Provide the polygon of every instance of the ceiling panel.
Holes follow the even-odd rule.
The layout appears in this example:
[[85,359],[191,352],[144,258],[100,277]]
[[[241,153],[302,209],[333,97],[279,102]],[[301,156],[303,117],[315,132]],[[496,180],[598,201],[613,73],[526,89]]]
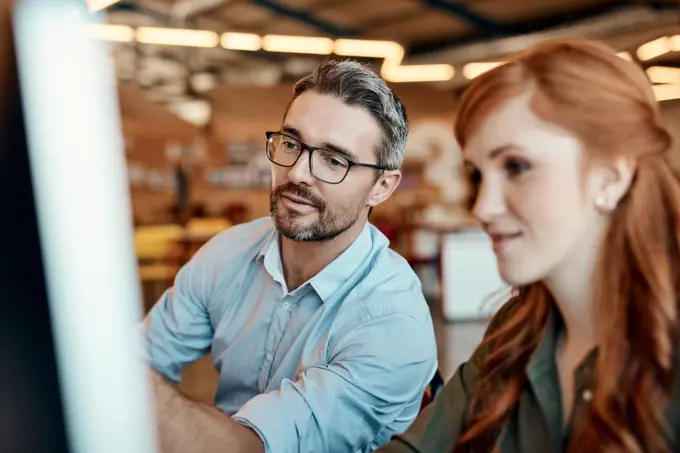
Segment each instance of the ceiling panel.
[[680,30],[680,27],[675,23],[671,23],[667,24],[660,24],[653,27],[646,27],[642,29],[637,29],[633,32],[614,35],[609,35],[604,38],[608,44],[618,50],[633,50],[645,43],[653,40],[661,36],[677,34]]
[[[429,42],[433,44],[466,36],[483,36],[483,31],[470,23],[440,8],[426,6],[425,0],[268,0],[288,9],[306,12],[312,17],[339,28],[357,30],[360,38],[396,40],[408,47]],[[196,72],[214,69],[219,73],[235,74],[234,79],[248,83],[250,72],[257,74],[270,67],[269,79],[274,80],[277,71],[287,77],[297,77],[322,57],[309,57],[297,55],[239,52],[220,49],[198,49],[179,47],[122,44],[114,46],[120,76],[130,80],[135,71],[144,65],[139,62],[147,57],[173,60]],[[278,14],[252,0],[225,0],[222,5],[191,20],[187,26],[219,32],[228,31],[241,31],[261,34],[324,35],[318,28],[302,20]],[[452,4],[463,4],[484,18],[501,23],[530,24],[543,18],[555,16],[562,19],[565,25],[574,20],[573,12],[624,3],[611,0],[444,0]],[[652,26],[637,27],[633,30],[618,30],[616,34],[602,32],[601,38],[619,50],[633,51],[640,44],[664,34],[680,34],[676,15],[664,12]],[[112,10],[107,19],[113,23],[127,24],[134,27],[142,25],[173,26],[180,24],[167,20],[162,10],[179,0],[134,0],[134,4],[144,8]],[[648,64],[680,64],[680,52],[660,58]],[[163,65],[155,65],[146,72],[154,72],[156,78],[166,76]],[[375,61],[374,68],[380,68],[380,61]],[[135,52],[123,52],[128,49],[137,48]],[[631,0],[631,3],[642,3],[641,0]],[[661,3],[667,0],[656,0]]]
[[345,2],[327,6],[321,7],[315,12],[315,16],[332,23],[337,23],[347,27],[360,28],[363,23],[375,21],[388,22],[391,17],[397,17],[409,12],[418,13],[426,10],[421,3],[413,0],[390,0],[389,8],[385,7],[385,0],[346,0]]
[[364,31],[363,37],[374,39],[383,39],[400,41],[406,44],[413,42],[427,41],[444,36],[449,37],[465,34],[473,31],[473,28],[465,22],[449,15],[434,11],[430,11],[413,17],[391,23],[382,27]]
[[199,16],[194,19],[194,24],[195,28],[203,30],[210,30],[219,33],[225,32],[230,30],[231,28],[219,15],[215,14],[208,16]]
[[322,4],[325,2],[322,0],[272,0],[285,7],[290,8],[301,10],[313,10],[316,5]]
[[258,26],[279,17],[267,9],[250,3],[242,2],[233,2],[220,9],[218,13],[225,22],[236,27],[245,28],[252,28],[254,32]]
[[320,31],[316,27],[297,20],[278,16],[261,24],[259,31],[260,33],[293,35],[306,36],[325,36],[325,34]]
[[499,21],[508,22],[518,22],[542,17],[553,16],[590,7],[597,5],[615,3],[608,0],[525,0],[519,1],[497,0],[479,0],[471,3],[471,9],[487,18]]

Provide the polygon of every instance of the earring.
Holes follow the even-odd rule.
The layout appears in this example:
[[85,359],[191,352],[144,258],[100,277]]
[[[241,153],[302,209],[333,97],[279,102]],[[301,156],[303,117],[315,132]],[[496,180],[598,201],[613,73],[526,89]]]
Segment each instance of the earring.
[[612,210],[612,206],[609,203],[605,195],[604,194],[600,194],[595,198],[594,202],[596,206],[596,207],[605,212],[608,212]]

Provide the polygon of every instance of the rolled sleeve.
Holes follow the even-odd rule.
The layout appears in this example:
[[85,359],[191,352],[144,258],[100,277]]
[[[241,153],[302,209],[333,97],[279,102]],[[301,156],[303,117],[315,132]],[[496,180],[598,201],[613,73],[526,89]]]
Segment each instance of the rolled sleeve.
[[254,397],[233,416],[235,420],[255,430],[262,437],[267,453],[320,452],[346,452],[371,451],[388,440],[395,433],[406,429],[417,415],[422,394],[437,367],[435,341],[431,330],[412,317],[402,314],[393,314],[365,322],[342,335],[329,349],[330,360],[328,365],[313,367],[303,371],[296,381],[284,380],[278,390]]
[[205,306],[206,290],[203,281],[201,254],[197,255],[179,271],[173,287],[167,290],[149,313],[145,321],[146,359],[151,366],[170,380],[176,383],[181,379],[181,371],[185,366],[206,354],[211,344],[213,334],[208,312]]
[[[451,453],[467,427],[470,404],[480,382],[480,366],[486,359],[489,350],[485,347],[478,347],[470,359],[459,367],[454,375],[438,393],[434,399],[418,417],[405,433],[397,436],[388,444],[375,452],[379,453]],[[503,324],[521,304],[520,300],[515,298],[505,304],[491,321],[484,335],[485,339]]]
[[470,392],[476,385],[478,372],[474,363],[468,362],[459,367],[452,379],[446,384],[405,433],[397,436],[388,444],[376,451],[376,453],[399,453],[403,452],[424,453],[451,453],[466,427]]

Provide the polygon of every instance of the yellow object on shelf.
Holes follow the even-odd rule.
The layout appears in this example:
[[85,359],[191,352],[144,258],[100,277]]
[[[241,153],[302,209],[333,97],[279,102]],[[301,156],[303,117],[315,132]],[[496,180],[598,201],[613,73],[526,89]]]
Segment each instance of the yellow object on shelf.
[[184,236],[184,229],[179,225],[159,225],[155,226],[142,226],[137,228],[135,232],[135,247],[138,260],[152,260],[157,259],[164,260],[169,256],[172,246]]
[[169,281],[173,279],[176,273],[177,269],[173,266],[165,264],[152,264],[148,265],[143,265],[139,266],[139,276],[142,282],[157,281]]
[[204,237],[208,238],[213,236],[230,227],[231,223],[226,219],[218,217],[212,218],[193,218],[187,223],[186,232],[187,236],[192,237]]

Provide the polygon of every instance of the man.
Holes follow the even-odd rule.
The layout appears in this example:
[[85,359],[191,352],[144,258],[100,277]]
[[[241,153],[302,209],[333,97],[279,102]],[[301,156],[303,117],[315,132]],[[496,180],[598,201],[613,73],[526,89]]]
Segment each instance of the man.
[[[354,61],[325,61],[314,73],[297,82],[280,131],[267,133],[266,151],[272,165],[271,217],[228,229],[204,246],[179,273],[174,284],[148,315],[147,334],[157,407],[161,445],[165,453],[252,452],[369,452],[406,429],[417,414],[422,394],[437,365],[432,321],[417,278],[405,261],[389,249],[387,239],[367,221],[369,210],[385,201],[398,186],[408,128],[406,112],[396,96],[376,74]],[[214,408],[188,399],[174,388],[184,366],[209,351],[220,376]]]

